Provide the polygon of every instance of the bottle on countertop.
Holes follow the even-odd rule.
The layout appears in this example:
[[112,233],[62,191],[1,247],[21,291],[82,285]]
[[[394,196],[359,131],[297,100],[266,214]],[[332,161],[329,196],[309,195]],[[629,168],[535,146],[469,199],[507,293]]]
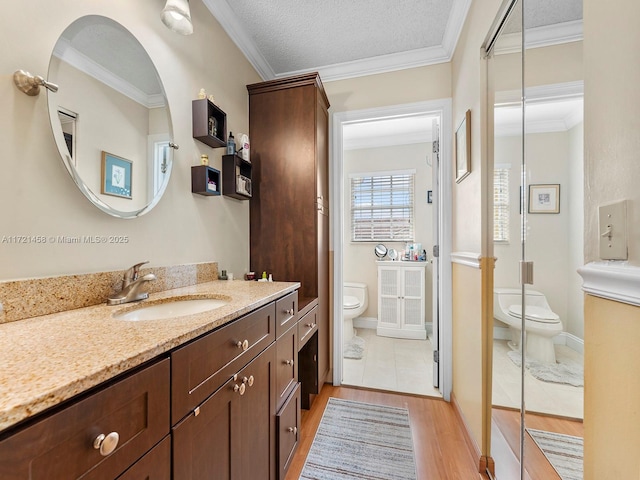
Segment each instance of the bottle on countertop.
[[227,143],[227,155],[234,155],[236,152],[236,148],[235,139],[232,132],[230,132],[229,135]]

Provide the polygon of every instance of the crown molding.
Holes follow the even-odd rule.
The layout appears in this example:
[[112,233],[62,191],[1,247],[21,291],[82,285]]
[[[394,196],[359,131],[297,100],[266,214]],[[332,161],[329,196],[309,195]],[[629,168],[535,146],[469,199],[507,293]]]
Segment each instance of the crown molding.
[[121,78],[80,52],[73,48],[68,40],[61,38],[56,44],[53,55],[84,73],[90,76],[125,96],[142,105],[147,108],[157,108],[166,106],[164,95],[160,94],[149,95],[134,86]]
[[263,80],[271,80],[276,78],[275,73],[267,61],[257,47],[255,43],[235,14],[229,5],[226,0],[202,0],[207,8],[218,21],[227,34],[242,52]]
[[[545,47],[584,40],[583,39],[583,20],[577,20],[557,24],[527,29],[525,31],[525,49]],[[496,54],[510,54],[522,52],[522,36],[520,32],[517,33],[507,34],[501,36],[498,44],[496,44],[495,51]]]
[[377,56],[358,60],[280,73],[275,73],[229,5],[226,0],[203,0],[204,4],[255,69],[263,80],[270,80],[314,72],[318,72],[323,81],[332,81],[383,73],[449,62],[451,59],[464,24],[472,0],[454,0],[450,16],[445,29],[442,45],[391,54]]
[[583,284],[582,288],[585,293],[595,296],[611,300],[636,306],[640,306],[640,267],[628,264],[628,262],[610,261],[601,261],[590,263],[578,268],[578,272],[581,276],[583,280]]

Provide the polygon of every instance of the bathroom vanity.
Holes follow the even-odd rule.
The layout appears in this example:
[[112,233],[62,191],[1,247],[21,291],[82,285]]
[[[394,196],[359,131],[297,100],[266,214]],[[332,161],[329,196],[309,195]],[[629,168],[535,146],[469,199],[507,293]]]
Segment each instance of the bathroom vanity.
[[227,304],[211,311],[174,318],[132,322],[116,319],[114,315],[143,306],[148,302],[118,307],[95,306],[0,325],[2,387],[0,396],[0,478],[5,479],[171,479],[283,479],[298,442],[300,423],[300,387],[298,381],[298,352],[310,327],[299,322],[297,283],[217,281],[151,294],[151,305],[188,298],[223,298]]

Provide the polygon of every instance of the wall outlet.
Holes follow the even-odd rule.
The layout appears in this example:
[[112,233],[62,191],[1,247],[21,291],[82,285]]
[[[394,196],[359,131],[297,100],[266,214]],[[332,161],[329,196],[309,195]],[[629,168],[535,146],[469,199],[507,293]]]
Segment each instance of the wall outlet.
[[599,247],[599,255],[602,260],[626,260],[628,257],[627,241],[626,200],[615,203],[599,206],[599,232],[600,236]]

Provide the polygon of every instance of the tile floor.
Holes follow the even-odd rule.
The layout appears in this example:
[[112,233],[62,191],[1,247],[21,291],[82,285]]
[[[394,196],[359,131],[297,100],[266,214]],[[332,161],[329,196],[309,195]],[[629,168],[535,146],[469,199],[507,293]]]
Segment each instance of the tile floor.
[[[533,377],[527,372],[525,376],[525,406],[527,411],[549,414],[581,419],[583,418],[583,402],[584,388],[567,385],[541,381]],[[520,406],[520,369],[508,358],[507,353],[510,349],[506,340],[494,340],[493,373],[493,405],[517,408]],[[560,362],[564,358],[573,361],[583,363],[583,355],[563,345],[556,345],[556,357]]]
[[440,392],[433,387],[433,349],[430,340],[417,340],[401,339],[377,336],[376,331],[372,329],[357,328],[357,335],[365,340],[364,358],[360,359],[343,359],[343,384],[399,392],[441,397]]

